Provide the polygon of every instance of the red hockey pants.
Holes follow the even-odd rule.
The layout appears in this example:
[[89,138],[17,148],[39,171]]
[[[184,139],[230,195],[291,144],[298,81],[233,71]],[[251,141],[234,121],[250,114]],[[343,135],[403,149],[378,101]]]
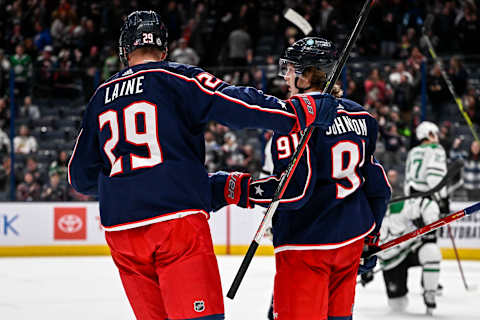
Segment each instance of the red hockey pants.
[[306,319],[313,320],[342,320],[351,319],[354,300],[357,272],[363,247],[364,240],[362,239],[349,245],[331,250],[289,250],[276,253],[276,273],[274,287],[274,316],[276,313],[276,320],[302,320]]
[[207,319],[211,320],[224,319],[224,312],[222,291],[216,258],[214,254],[210,231],[206,218],[201,214],[195,214],[183,218],[166,221],[123,231],[106,232],[106,238],[114,261],[119,270],[120,276],[129,301],[138,320],[191,319]]

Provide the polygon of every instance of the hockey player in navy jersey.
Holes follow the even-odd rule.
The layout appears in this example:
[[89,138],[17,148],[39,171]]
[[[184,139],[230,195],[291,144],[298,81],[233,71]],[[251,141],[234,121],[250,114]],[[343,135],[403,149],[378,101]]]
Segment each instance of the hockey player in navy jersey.
[[224,311],[221,284],[207,220],[212,207],[217,205],[218,197],[212,201],[212,190],[223,189],[222,202],[248,206],[248,197],[241,195],[241,186],[247,187],[250,178],[249,174],[219,173],[209,177],[204,167],[205,155],[204,129],[209,121],[214,120],[233,128],[249,127],[270,129],[286,134],[300,130],[310,125],[326,128],[332,123],[339,102],[330,95],[316,95],[307,106],[298,96],[283,101],[251,88],[232,86],[197,67],[167,62],[167,31],[158,14],[152,11],[135,11],[128,16],[122,28],[119,43],[120,57],[125,68],[97,88],[86,109],[82,125],[68,168],[69,183],[79,192],[99,197],[101,221],[110,250],[129,300],[137,319],[224,319]]
[[[279,320],[315,319],[344,320],[351,319],[357,273],[371,269],[375,266],[376,258],[367,259],[364,264],[360,265],[362,251],[369,245],[376,245],[380,228],[391,192],[383,167],[373,158],[378,129],[376,120],[360,105],[348,99],[341,99],[334,122],[330,127],[316,130],[310,140],[273,218],[273,240],[276,263],[276,272],[274,286],[274,307],[273,318]],[[316,37],[308,37],[298,41],[288,48],[280,62],[280,69],[293,96],[301,92],[306,99],[316,96],[325,85],[326,79],[336,58],[336,51],[332,42]],[[248,191],[250,203],[268,206],[277,187],[280,175],[286,168],[300,140],[298,132],[287,135],[275,133],[270,147],[274,171],[272,176],[250,182]],[[335,94],[340,97],[341,92],[337,87]]]

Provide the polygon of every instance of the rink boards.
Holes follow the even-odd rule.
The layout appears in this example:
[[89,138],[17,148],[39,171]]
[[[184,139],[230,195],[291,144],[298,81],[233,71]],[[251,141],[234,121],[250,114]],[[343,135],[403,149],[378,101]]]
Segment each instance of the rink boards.
[[[43,202],[27,203],[9,202],[0,204],[0,256],[28,256],[103,255],[108,254],[109,250],[105,243],[103,230],[100,223],[98,208],[98,202]],[[253,238],[265,210],[259,207],[249,210],[231,206],[225,208],[218,212],[212,213],[209,221],[216,254],[244,254]],[[480,260],[480,212],[451,224],[451,230],[461,258]],[[451,241],[448,236],[447,229],[439,230],[439,243],[445,258],[455,258]],[[266,238],[256,254],[273,255],[273,249],[270,240]],[[461,210],[472,203],[453,202],[451,206],[452,211]]]

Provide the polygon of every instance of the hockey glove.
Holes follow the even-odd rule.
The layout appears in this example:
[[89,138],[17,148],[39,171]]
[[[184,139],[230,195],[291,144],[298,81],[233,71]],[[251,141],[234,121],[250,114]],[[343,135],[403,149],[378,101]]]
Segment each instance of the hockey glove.
[[379,238],[379,233],[371,234],[365,237],[364,243],[364,247],[361,260],[358,271],[358,274],[361,275],[365,273],[373,271],[374,267],[376,266],[377,260],[377,256],[373,256],[369,257],[371,253],[375,251],[378,246]]
[[440,218],[442,218],[449,215],[450,213],[449,199],[447,198],[443,198],[438,201],[438,203],[440,211]]
[[229,173],[224,171],[220,171],[213,174],[209,177],[212,195],[212,207],[213,211],[217,211],[223,207],[229,205],[234,204],[243,208],[252,208],[248,197],[251,180],[251,175],[246,173],[234,172]]
[[294,132],[300,131],[311,125],[313,125],[322,129],[327,129],[333,122],[336,115],[336,109],[338,105],[338,100],[329,94],[320,94],[315,96],[309,95],[293,95],[288,101],[295,111],[297,117],[297,121],[292,130]]

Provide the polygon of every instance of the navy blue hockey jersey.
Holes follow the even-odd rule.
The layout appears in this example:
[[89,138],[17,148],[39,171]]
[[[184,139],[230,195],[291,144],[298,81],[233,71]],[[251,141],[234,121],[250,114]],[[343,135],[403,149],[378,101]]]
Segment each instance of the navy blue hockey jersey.
[[99,196],[101,223],[107,231],[121,230],[181,217],[186,215],[202,213],[207,216],[211,209],[211,194],[208,175],[204,167],[205,155],[204,128],[211,119],[235,129],[246,128],[267,128],[286,134],[290,132],[296,121],[295,113],[289,104],[274,97],[268,96],[253,88],[231,86],[199,68],[168,62],[151,62],[123,70],[101,85],[90,100],[85,113],[81,130],[68,167],[69,182],[78,192]]
[[[275,253],[285,250],[332,249],[346,245],[362,238],[371,232],[379,230],[386,210],[391,191],[383,167],[372,157],[375,150],[378,129],[376,120],[361,106],[351,100],[341,99],[334,122],[327,130],[316,129],[308,143],[303,155],[287,188],[273,219],[273,229]],[[294,133],[289,135],[273,135],[271,146],[274,174],[266,178],[254,181],[250,187],[250,201],[267,207],[276,189],[280,175],[286,168],[299,142],[299,133]]]

